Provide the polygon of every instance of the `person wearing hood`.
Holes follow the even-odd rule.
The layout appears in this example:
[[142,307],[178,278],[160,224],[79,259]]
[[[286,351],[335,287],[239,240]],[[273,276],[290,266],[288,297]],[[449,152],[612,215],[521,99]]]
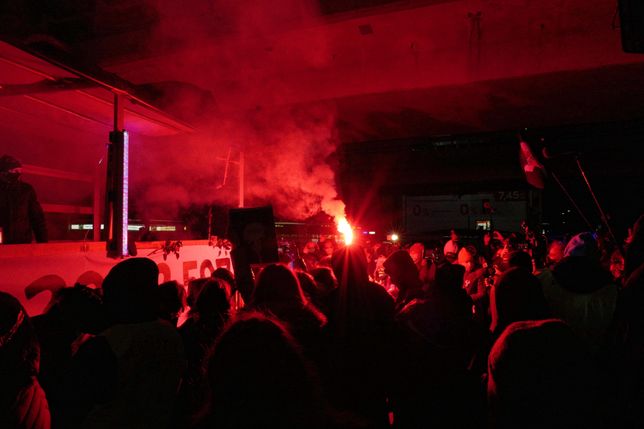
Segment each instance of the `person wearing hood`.
[[21,163],[13,157],[8,155],[2,155],[0,159],[0,243],[9,244],[16,244],[31,243],[34,235],[37,242],[41,243],[48,241],[46,224],[43,211],[37,199],[36,193],[33,187],[20,179],[22,167]]
[[608,332],[614,316],[618,294],[618,290],[611,277],[610,273],[600,265],[599,252],[596,240],[593,234],[589,232],[584,232],[573,237],[565,247],[563,260],[553,267],[551,271],[547,270],[542,273],[539,278],[543,288],[543,292],[553,316],[562,319],[570,325],[573,331],[595,351],[600,349],[607,338]]
[[409,253],[403,250],[398,250],[393,253],[387,258],[383,264],[385,272],[391,279],[391,281],[398,289],[397,296],[395,304],[397,312],[401,310],[414,299],[422,297],[423,292],[418,270]]

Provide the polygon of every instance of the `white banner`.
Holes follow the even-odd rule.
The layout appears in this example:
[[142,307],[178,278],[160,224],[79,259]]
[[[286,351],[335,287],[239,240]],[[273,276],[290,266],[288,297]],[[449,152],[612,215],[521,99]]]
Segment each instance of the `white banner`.
[[[105,242],[63,243],[12,245],[0,246],[0,290],[11,294],[20,300],[30,316],[42,313],[51,298],[52,292],[63,287],[73,286],[76,282],[94,287],[100,287],[104,278],[111,268],[121,260],[106,257]],[[223,267],[233,271],[229,250],[211,246],[205,241],[184,241],[182,246],[169,250],[162,242],[138,243],[138,257],[148,257],[157,263],[160,272],[159,283],[175,279],[185,286],[190,279],[209,276],[216,268]]]
[[452,229],[476,230],[479,223],[488,221],[493,229],[504,231],[518,231],[521,221],[527,219],[528,213],[527,195],[525,191],[510,191],[502,192],[456,195],[404,196],[404,210],[406,233],[415,234],[429,233],[437,231],[448,231]]

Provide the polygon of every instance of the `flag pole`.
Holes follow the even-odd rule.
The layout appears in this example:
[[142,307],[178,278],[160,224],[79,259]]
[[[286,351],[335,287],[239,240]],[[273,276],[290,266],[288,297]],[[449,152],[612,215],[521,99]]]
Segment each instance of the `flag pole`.
[[553,178],[557,183],[565,195],[583,220],[590,229],[593,230],[593,227],[591,223],[584,214],[580,207],[576,203],[572,196],[567,190],[563,184],[555,173],[551,171],[550,173]]
[[593,189],[582,166],[579,156],[575,156],[575,160],[581,175],[588,189],[599,212],[602,221],[606,227],[609,234],[611,238],[615,244],[619,248],[621,253],[621,247],[617,241],[610,225],[607,217],[593,190]]
[[[544,180],[548,173],[545,167],[537,159],[532,153],[529,145],[519,131],[517,136],[520,143],[520,152],[522,159],[522,166],[528,182],[539,189],[543,189],[545,185]],[[571,195],[555,173],[550,170],[550,174],[561,189],[564,194],[568,199],[582,219],[590,229],[591,231],[594,230],[592,224],[584,214]],[[543,151],[546,162],[550,157],[546,155],[545,147]],[[530,179],[529,172],[533,172],[534,178]],[[541,170],[542,174],[541,177],[536,173]]]

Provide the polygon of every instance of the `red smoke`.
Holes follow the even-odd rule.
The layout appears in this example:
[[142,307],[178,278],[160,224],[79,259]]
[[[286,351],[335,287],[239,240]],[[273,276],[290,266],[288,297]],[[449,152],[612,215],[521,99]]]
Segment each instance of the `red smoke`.
[[248,205],[272,204],[277,217],[285,219],[304,219],[323,211],[334,217],[344,214],[344,203],[337,198],[334,169],[329,163],[338,143],[333,131],[335,118],[332,106],[319,106],[313,110],[286,109],[282,111],[269,113],[260,112],[245,121],[237,120],[218,121],[216,129],[202,130],[181,138],[168,138],[162,143],[142,145],[138,149],[146,149],[137,155],[143,168],[137,188],[146,190],[139,194],[139,206],[151,212],[149,216],[172,215],[179,206],[194,203],[216,203],[234,206],[238,203],[238,165],[230,164],[225,187],[217,189],[222,182],[228,149],[232,144],[231,160],[236,161],[241,149],[245,156],[245,198]]
[[[344,215],[344,203],[338,199],[334,171],[330,160],[337,147],[335,104],[323,103],[305,107],[280,104],[288,98],[289,76],[275,76],[283,67],[271,63],[271,50],[274,43],[284,44],[288,37],[283,37],[288,28],[310,25],[320,19],[314,8],[315,3],[297,0],[257,3],[247,8],[237,1],[191,2],[189,8],[172,1],[156,0],[150,3],[159,13],[159,25],[150,39],[150,54],[168,49],[177,61],[168,64],[166,69],[150,72],[159,79],[199,82],[205,90],[211,91],[214,103],[201,113],[197,130],[193,135],[173,137],[139,146],[140,152],[133,156],[140,159],[137,206],[151,217],[176,213],[177,206],[193,203],[217,203],[235,207],[238,202],[238,166],[231,163],[225,187],[217,189],[222,182],[227,152],[231,148],[232,160],[237,161],[240,149],[245,155],[245,193],[246,205],[272,204],[277,217],[285,219],[303,219],[323,211],[334,217]],[[317,46],[297,46],[297,41],[289,41],[289,49],[296,51],[297,61],[306,67],[317,66],[323,61],[325,40],[317,40]],[[183,106],[191,103],[184,97],[176,100]],[[231,76],[237,77],[233,82],[222,81]],[[286,60],[283,52],[279,59]]]

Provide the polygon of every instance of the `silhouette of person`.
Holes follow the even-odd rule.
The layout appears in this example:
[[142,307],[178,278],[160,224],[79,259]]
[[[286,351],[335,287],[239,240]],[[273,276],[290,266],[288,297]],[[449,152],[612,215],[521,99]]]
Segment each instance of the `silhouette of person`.
[[9,294],[0,291],[0,381],[0,427],[4,428],[37,429],[49,429],[51,425],[50,412],[47,398],[37,379],[40,360],[40,347],[28,314],[16,298]]
[[0,226],[2,233],[2,243],[9,244],[31,243],[34,235],[37,242],[47,242],[47,232],[44,214],[42,208],[38,202],[35,190],[31,185],[20,180],[21,169],[22,165],[16,158],[4,154],[0,159]]
[[172,410],[184,367],[184,352],[181,339],[175,327],[157,317],[159,308],[158,285],[159,269],[152,260],[145,258],[128,258],[113,266],[102,283],[104,307],[110,326],[81,345],[73,358],[68,370],[63,378],[60,407],[61,427],[70,428],[149,428],[170,427]]

